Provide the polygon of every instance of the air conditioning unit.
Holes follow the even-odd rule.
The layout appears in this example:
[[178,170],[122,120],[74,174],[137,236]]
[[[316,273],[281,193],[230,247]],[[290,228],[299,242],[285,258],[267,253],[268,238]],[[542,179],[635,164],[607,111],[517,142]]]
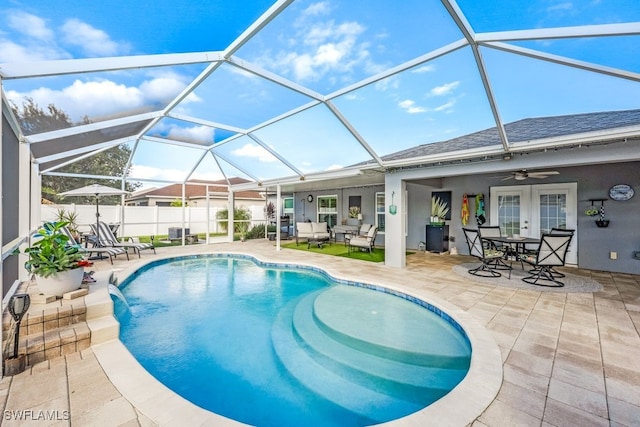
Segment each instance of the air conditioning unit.
[[[180,227],[169,227],[168,231],[169,235],[169,239],[181,239],[182,237],[182,230],[184,230]],[[184,232],[185,230],[185,235],[189,235],[190,233],[190,229],[185,227]]]

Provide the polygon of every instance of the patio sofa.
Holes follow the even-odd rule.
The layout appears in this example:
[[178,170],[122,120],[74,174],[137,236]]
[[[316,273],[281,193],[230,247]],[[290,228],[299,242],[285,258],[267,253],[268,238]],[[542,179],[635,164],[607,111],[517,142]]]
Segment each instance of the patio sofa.
[[296,222],[296,233],[295,237],[297,246],[299,243],[300,239],[306,239],[307,243],[311,239],[330,239],[331,235],[326,222]]

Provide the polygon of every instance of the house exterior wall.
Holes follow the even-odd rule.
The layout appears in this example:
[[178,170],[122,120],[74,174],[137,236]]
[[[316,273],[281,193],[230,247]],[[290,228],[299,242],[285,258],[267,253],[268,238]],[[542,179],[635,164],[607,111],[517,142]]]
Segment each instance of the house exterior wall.
[[[455,246],[461,254],[469,254],[462,231],[461,212],[463,193],[476,194],[482,192],[485,196],[485,209],[488,214],[491,208],[489,194],[491,186],[542,184],[576,182],[578,187],[577,194],[578,228],[577,232],[578,248],[578,266],[583,268],[635,274],[640,274],[640,260],[634,259],[634,251],[640,251],[640,226],[638,221],[640,209],[640,162],[624,162],[618,163],[559,168],[560,174],[542,180],[510,181],[501,181],[502,172],[475,174],[443,178],[440,186],[427,185],[411,182],[407,183],[408,193],[409,217],[408,234],[406,240],[407,248],[414,249],[418,247],[418,243],[425,240],[425,226],[429,221],[431,193],[435,191],[452,191],[452,218],[449,222],[451,238],[450,247]],[[604,198],[607,217],[611,222],[608,228],[597,228],[593,217],[586,216],[583,212],[592,205],[589,199]],[[631,185],[636,191],[636,195],[628,201],[614,201],[608,198],[608,190],[614,185],[623,183]],[[468,226],[474,229],[477,225],[472,213]],[[617,252],[618,256],[616,260],[610,259],[609,252]]]
[[[20,175],[19,148],[20,144],[3,114],[2,119],[2,129],[0,133],[2,137],[2,150],[1,154],[2,158],[1,168],[2,202],[2,246],[3,248],[15,239],[19,237],[20,206],[19,201],[19,186],[18,186]],[[12,256],[2,253],[2,296],[6,295],[9,289],[18,278],[20,261],[18,256]]]

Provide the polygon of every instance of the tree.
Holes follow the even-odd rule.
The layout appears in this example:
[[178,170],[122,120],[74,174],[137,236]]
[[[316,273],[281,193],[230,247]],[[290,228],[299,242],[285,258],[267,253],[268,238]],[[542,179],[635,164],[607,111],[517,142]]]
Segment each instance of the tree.
[[[12,109],[25,135],[30,135],[74,126],[71,120],[66,113],[52,104],[48,106],[46,112],[41,108],[30,98],[26,98],[20,108],[12,102]],[[132,150],[126,145],[121,145],[76,162],[59,169],[59,172],[75,174],[87,174],[109,176],[122,176],[124,172]],[[72,189],[95,183],[95,178],[65,177],[42,175],[42,197],[56,203],[63,203],[67,200],[58,194]],[[120,204],[120,196],[100,197],[100,204]],[[81,204],[93,203],[93,197],[74,197],[73,202]],[[120,188],[120,180],[100,180],[100,184]],[[125,190],[132,191],[141,186],[141,183],[126,182]],[[80,124],[86,124],[91,123],[90,119],[85,116]]]

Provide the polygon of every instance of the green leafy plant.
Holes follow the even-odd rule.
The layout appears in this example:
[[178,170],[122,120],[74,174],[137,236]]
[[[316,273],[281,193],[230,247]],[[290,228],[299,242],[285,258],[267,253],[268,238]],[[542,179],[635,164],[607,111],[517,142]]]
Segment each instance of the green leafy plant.
[[431,211],[431,217],[437,217],[440,221],[444,221],[445,216],[449,212],[449,208],[446,202],[442,201],[439,197],[432,196]]
[[57,221],[55,222],[48,222],[32,236],[37,239],[25,252],[29,257],[28,261],[24,264],[27,271],[42,277],[48,277],[62,271],[74,269],[85,265],[84,257],[78,246],[69,245],[69,238],[61,229],[69,224],[65,221]]
[[[247,210],[237,206],[234,210],[234,232],[241,233],[243,229],[245,233],[248,227],[248,223],[251,219],[251,213]],[[228,209],[223,209],[218,211],[216,215],[220,225],[223,230],[228,230],[228,222],[229,214]]]
[[78,221],[78,217],[79,217],[77,213],[63,208],[58,208],[55,215],[57,222],[67,222],[67,227],[72,234],[78,235],[78,228],[79,226]]

